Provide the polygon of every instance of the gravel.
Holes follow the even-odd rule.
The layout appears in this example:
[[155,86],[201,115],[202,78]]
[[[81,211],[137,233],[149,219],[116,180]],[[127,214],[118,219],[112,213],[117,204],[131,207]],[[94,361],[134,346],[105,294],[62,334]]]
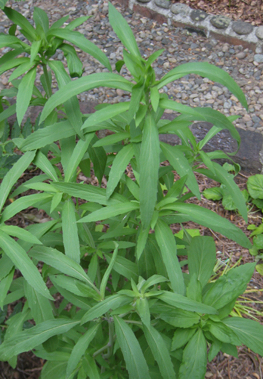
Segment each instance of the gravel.
[[[236,46],[217,41],[211,38],[207,38],[195,32],[189,33],[187,29],[173,27],[166,24],[159,24],[152,20],[142,17],[138,14],[125,10],[113,1],[118,10],[120,10],[132,29],[144,58],[148,58],[155,50],[166,49],[153,65],[158,80],[170,70],[182,63],[195,62],[208,62],[221,68],[230,74],[240,86],[245,94],[249,105],[249,113],[244,109],[236,98],[223,86],[200,76],[190,74],[167,85],[163,90],[170,98],[189,106],[200,107],[204,106],[219,110],[227,116],[237,114],[241,116],[234,124],[238,127],[263,133],[263,103],[262,99],[263,85],[263,54],[254,54],[250,49],[245,49],[240,45]],[[108,11],[107,1],[101,0],[78,1],[58,0],[34,0],[34,5],[46,10],[49,15],[50,21],[53,22],[68,14],[70,15],[69,22],[77,17],[88,15],[93,16],[78,28],[87,38],[98,46],[109,57],[113,70],[117,61],[122,59],[122,45],[109,23],[107,15]],[[120,90],[105,89],[101,87],[79,95],[79,99],[86,102],[93,101],[101,103],[116,103],[129,100],[130,94]],[[79,51],[79,56],[83,64],[84,76],[95,72],[108,72],[105,68],[93,58]],[[13,2],[13,8],[19,10],[31,21],[33,11],[30,0],[29,4]],[[0,27],[7,32],[9,23],[4,13],[0,11]],[[8,87],[7,79],[10,74],[5,74],[0,81],[0,88]],[[60,51],[56,57],[66,65],[66,60]],[[121,73],[129,79],[129,73],[124,66]],[[40,85],[39,78],[40,70],[37,77],[37,85]],[[2,56],[4,49],[0,49]]]

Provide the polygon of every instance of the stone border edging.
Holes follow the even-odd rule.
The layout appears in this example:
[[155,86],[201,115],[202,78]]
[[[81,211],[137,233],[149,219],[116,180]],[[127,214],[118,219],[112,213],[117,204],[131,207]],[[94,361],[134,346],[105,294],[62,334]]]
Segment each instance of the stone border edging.
[[115,0],[121,5],[148,18],[153,19],[159,23],[165,23],[178,27],[190,28],[203,33],[207,37],[211,37],[220,41],[235,45],[241,45],[245,48],[248,48],[255,52],[255,61],[259,63],[263,63],[263,26],[256,27],[247,22],[239,21],[234,21],[225,16],[208,15],[205,11],[192,9],[185,4],[179,3],[170,4],[170,0]]

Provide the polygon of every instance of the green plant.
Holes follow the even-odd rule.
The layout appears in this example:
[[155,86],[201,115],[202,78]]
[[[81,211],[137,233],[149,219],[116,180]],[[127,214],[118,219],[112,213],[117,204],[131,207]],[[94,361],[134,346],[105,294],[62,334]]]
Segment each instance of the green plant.
[[[207,63],[189,63],[175,68],[157,82],[151,65],[163,51],[157,51],[146,60],[142,58],[131,30],[126,22],[109,2],[109,17],[111,25],[124,46],[123,61],[117,62],[116,68],[119,72],[124,63],[133,77],[130,81],[118,74],[104,73],[93,74],[67,83],[47,100],[39,122],[43,122],[62,104],[76,100],[76,94],[100,86],[123,89],[131,93],[131,101],[112,105],[102,104],[93,115],[80,115],[78,127],[71,123],[75,107],[65,107],[67,119],[45,126],[25,138],[14,138],[14,143],[24,153],[3,179],[0,189],[0,207],[1,211],[0,242],[2,257],[0,261],[0,308],[24,297],[23,309],[10,319],[0,349],[0,358],[15,366],[17,355],[31,349],[37,356],[47,360],[41,374],[42,379],[53,377],[58,379],[111,378],[161,378],[200,379],[205,377],[207,358],[211,360],[220,351],[237,356],[236,346],[244,344],[257,353],[263,355],[262,342],[263,326],[253,320],[229,316],[238,297],[243,294],[254,271],[255,263],[246,264],[233,269],[210,284],[216,259],[216,248],[212,237],[193,236],[184,229],[183,235],[174,236],[170,225],[184,223],[190,220],[219,232],[247,248],[251,247],[250,241],[235,225],[211,211],[186,201],[194,197],[201,198],[194,171],[202,173],[226,186],[242,216],[247,220],[247,211],[244,199],[232,176],[212,159],[228,158],[222,151],[205,153],[202,148],[220,129],[227,128],[240,143],[239,136],[231,121],[236,117],[227,117],[210,108],[191,108],[170,100],[158,91],[165,85],[191,72],[226,85],[246,107],[246,100],[241,90],[230,76],[222,70]],[[9,219],[29,206],[45,210],[51,220],[44,223],[33,224],[24,229],[6,224]],[[205,120],[215,125],[198,144],[189,128],[192,120]],[[44,173],[12,190],[17,180],[31,162]],[[159,141],[159,133],[176,133],[181,140],[182,145],[172,146]],[[79,171],[89,177],[92,168],[100,185],[96,186],[78,181]],[[172,109],[182,114],[172,121],[160,119],[165,109]],[[34,190],[34,194],[20,197],[5,207],[7,196],[14,198],[29,189]],[[107,129],[113,133],[99,140],[96,131]],[[21,276],[13,280],[15,267],[21,271]],[[178,259],[176,246],[180,246],[180,255],[186,256],[185,260]],[[32,327],[25,330],[24,321],[31,321]],[[50,160],[43,154],[43,150],[53,153]],[[174,181],[174,170],[179,174],[180,180]],[[56,293],[61,301],[55,306]],[[208,169],[200,168],[200,163],[204,163]],[[107,180],[106,189],[100,184]]]

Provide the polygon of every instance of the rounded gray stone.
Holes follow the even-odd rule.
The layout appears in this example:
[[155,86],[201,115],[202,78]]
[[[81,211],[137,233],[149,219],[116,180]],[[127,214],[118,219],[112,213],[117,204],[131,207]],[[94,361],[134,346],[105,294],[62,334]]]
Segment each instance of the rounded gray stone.
[[156,5],[160,7],[165,9],[169,9],[170,5],[170,2],[167,0],[156,0],[154,1]]
[[215,27],[219,29],[226,29],[229,25],[231,21],[231,19],[223,15],[217,15],[219,16],[214,16],[210,19],[210,23]]
[[259,39],[263,39],[263,26],[259,26],[256,30],[256,35]]
[[151,1],[152,0],[138,0],[138,2],[145,3],[147,3]]
[[201,10],[193,10],[190,15],[191,19],[194,21],[203,21],[208,15],[207,13]]
[[258,63],[263,63],[263,54],[255,54],[254,57],[254,61]]
[[178,3],[171,5],[171,12],[175,14],[189,15],[188,14],[190,13],[191,9],[190,7],[185,4]]
[[240,21],[234,21],[232,25],[232,27],[233,31],[240,35],[247,35],[252,32],[253,28],[254,27],[250,24],[246,22]]
[[244,59],[246,57],[246,53],[242,51],[236,54],[236,58],[240,59]]

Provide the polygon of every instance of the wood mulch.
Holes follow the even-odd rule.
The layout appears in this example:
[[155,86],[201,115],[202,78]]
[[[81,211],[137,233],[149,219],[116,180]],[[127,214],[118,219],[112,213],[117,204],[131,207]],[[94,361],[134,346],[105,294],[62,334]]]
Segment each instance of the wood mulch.
[[209,14],[222,15],[228,16],[233,20],[240,20],[251,23],[251,24],[256,26],[263,25],[263,0],[178,0],[170,0],[172,4],[178,2],[189,5],[191,8],[203,10]]

